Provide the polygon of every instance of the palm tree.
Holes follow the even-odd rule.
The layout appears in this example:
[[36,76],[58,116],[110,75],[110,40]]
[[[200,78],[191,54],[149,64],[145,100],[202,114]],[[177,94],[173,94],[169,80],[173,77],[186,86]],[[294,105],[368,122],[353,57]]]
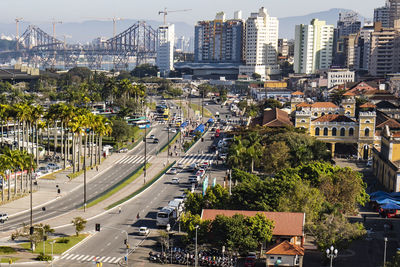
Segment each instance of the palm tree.
[[8,105],[1,104],[0,107],[0,112],[1,128],[1,144],[4,145],[4,138],[3,140],[4,134],[4,123],[7,119],[7,114],[9,107]]
[[[44,111],[42,106],[40,105],[35,105],[37,106],[33,106],[30,110],[29,120],[31,128],[32,136],[32,148],[31,152],[33,155],[36,154],[36,164],[39,165],[39,144],[38,135],[39,137],[38,129],[38,125],[39,121],[42,116]],[[33,144],[36,143],[36,153],[34,152],[34,148]]]
[[[2,202],[4,202],[4,190],[6,177],[8,174],[8,170],[10,169],[11,165],[11,159],[7,156],[3,154],[1,155],[0,156],[0,173],[2,177]],[[10,177],[8,177],[8,200],[10,197]]]

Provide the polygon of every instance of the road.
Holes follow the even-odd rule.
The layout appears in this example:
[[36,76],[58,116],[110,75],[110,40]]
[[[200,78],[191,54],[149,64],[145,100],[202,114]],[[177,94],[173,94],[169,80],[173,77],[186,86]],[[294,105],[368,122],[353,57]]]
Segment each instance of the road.
[[[177,196],[181,195],[185,190],[190,188],[188,181],[189,172],[183,171],[175,175],[167,174],[162,177],[154,184],[141,194],[123,206],[121,214],[115,211],[111,211],[87,223],[87,229],[94,229],[96,223],[100,223],[102,231],[96,233],[87,241],[68,253],[63,255],[57,262],[57,266],[92,266],[95,260],[101,261],[104,266],[113,266],[126,255],[126,246],[123,244],[126,237],[125,231],[129,236],[129,244],[131,248],[138,246],[144,237],[137,235],[138,228],[142,226],[146,226],[153,231],[157,231],[156,222],[156,215],[159,210],[166,205]],[[214,154],[198,154],[197,151],[208,151],[208,148],[212,143],[211,137],[213,133],[207,133],[204,137],[204,142],[199,142],[185,155],[176,163],[188,164],[207,161],[211,163],[216,161]],[[180,177],[180,184],[171,184],[172,177]],[[57,229],[62,232],[72,232],[69,226],[64,229]],[[136,216],[139,212],[141,218],[137,221]],[[220,106],[213,110],[221,112]]]
[[[138,166],[144,162],[144,141],[127,154],[124,158],[119,161],[111,168],[99,174],[98,176],[87,183],[87,198],[88,202],[116,184],[138,168]],[[53,202],[47,205],[45,211],[39,208],[33,210],[33,222],[35,223],[62,215],[83,206],[83,185],[79,185],[75,190],[63,197],[57,199]],[[159,140],[159,144],[153,144],[149,139],[147,152],[148,154],[148,158],[154,157],[157,150],[165,144],[167,143],[167,135],[163,133],[163,125],[156,125],[152,130],[150,134],[154,134]],[[12,217],[3,225],[4,227],[3,231],[8,231],[19,227],[24,223],[29,225],[30,219],[30,213],[27,211]]]

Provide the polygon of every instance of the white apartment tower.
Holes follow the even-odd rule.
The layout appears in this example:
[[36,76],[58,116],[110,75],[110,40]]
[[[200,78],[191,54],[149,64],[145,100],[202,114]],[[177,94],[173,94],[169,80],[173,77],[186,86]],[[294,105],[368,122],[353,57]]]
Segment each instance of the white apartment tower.
[[174,67],[173,65],[174,61],[174,38],[175,40],[174,24],[167,25],[163,25],[159,26],[158,31],[158,42],[157,53],[156,64],[160,71],[163,76],[167,75]]
[[275,17],[270,17],[266,10],[263,6],[257,13],[251,13],[251,16],[247,19],[246,24],[245,58],[246,65],[240,67],[239,72],[248,74],[257,73],[264,77],[270,74],[279,74],[279,68],[277,64],[279,20]]
[[310,25],[296,25],[295,34],[294,69],[295,73],[311,74],[323,69],[329,69],[332,63],[332,55],[334,32],[334,25],[326,25],[326,21],[320,21],[317,19],[313,19]]

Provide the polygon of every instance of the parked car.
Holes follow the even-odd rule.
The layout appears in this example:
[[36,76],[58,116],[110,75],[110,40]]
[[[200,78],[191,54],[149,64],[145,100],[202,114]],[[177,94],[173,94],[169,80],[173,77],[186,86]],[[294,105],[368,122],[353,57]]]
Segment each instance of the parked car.
[[256,264],[256,255],[255,255],[251,253],[248,253],[250,254],[246,257],[244,265],[246,267],[254,267]]
[[159,139],[158,138],[154,138],[153,141],[153,143],[158,144],[159,143]]
[[171,174],[177,174],[178,170],[175,168],[171,168],[169,172]]
[[176,167],[176,168],[183,169],[184,167],[183,163],[178,163]]
[[170,128],[170,132],[172,133],[176,133],[177,132],[175,128]]
[[57,170],[61,168],[57,165],[58,164],[53,163],[48,163],[47,166],[48,169],[53,170]]
[[6,213],[0,213],[0,222],[3,222],[8,221],[8,214]]
[[175,184],[179,184],[180,180],[179,181],[179,177],[173,177],[172,179],[172,183]]
[[150,135],[149,139],[150,138],[151,139],[155,139],[155,135],[154,134]]
[[49,172],[49,168],[45,166],[41,166],[43,167],[39,167],[37,171],[38,172],[42,172],[40,173],[45,174]]
[[140,235],[145,236],[149,234],[149,229],[146,227],[140,227],[138,233]]

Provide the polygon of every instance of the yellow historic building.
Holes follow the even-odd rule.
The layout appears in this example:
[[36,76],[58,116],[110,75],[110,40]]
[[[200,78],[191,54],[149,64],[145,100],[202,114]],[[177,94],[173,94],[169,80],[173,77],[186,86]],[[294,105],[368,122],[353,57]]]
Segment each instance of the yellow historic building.
[[374,110],[356,113],[356,101],[354,95],[350,93],[345,96],[340,106],[338,106],[331,102],[324,102],[306,103],[303,94],[299,92],[292,93],[291,104],[291,110],[294,117],[295,127],[305,128],[310,135],[329,144],[333,156],[349,155],[353,155],[359,159],[368,159],[371,155],[371,151],[374,145],[375,137],[376,113]]
[[373,150],[373,162],[372,166],[374,174],[380,182],[384,185],[386,189],[392,192],[400,192],[400,169],[399,171],[400,163],[400,132],[391,132],[388,126],[386,126],[382,134],[380,150],[375,148]]

